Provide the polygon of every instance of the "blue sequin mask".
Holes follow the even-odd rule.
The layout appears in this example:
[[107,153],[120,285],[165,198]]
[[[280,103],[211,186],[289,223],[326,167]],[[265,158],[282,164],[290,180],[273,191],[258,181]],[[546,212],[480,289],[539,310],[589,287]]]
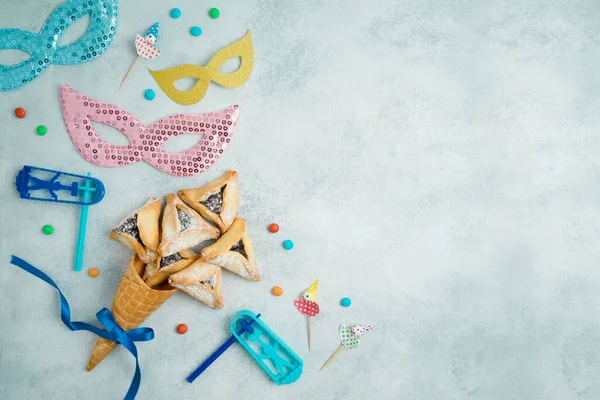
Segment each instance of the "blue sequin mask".
[[[11,49],[21,50],[31,55],[29,59],[18,64],[7,66],[0,63],[0,91],[6,91],[15,89],[32,81],[51,64],[63,65],[87,62],[103,54],[110,45],[116,32],[118,11],[118,0],[68,0],[57,8],[46,21],[39,33],[34,33],[19,29],[0,29],[0,50]],[[60,39],[66,30],[77,20],[86,15],[90,15],[90,24],[88,29],[77,41],[65,46],[59,46]]]

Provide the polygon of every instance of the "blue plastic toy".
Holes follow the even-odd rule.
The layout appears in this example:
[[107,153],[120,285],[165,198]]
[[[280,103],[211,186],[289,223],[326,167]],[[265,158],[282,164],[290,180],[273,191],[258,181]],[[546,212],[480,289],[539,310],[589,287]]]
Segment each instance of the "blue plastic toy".
[[230,326],[232,336],[212,354],[186,379],[190,384],[223,353],[234,343],[238,341],[277,385],[294,383],[303,373],[303,361],[276,335],[259,319],[261,314],[256,315],[248,310],[244,310],[237,313],[232,319]]
[[[85,205],[92,205],[99,202],[104,198],[105,190],[103,183],[99,180],[95,178],[58,171],[30,166],[24,166],[22,170],[18,172],[15,184],[21,198],[24,199],[45,201]],[[94,196],[83,196],[88,192],[94,193]]]
[[86,230],[87,226],[88,206],[96,204],[104,198],[105,190],[103,183],[98,179],[91,177],[89,173],[85,176],[30,166],[25,166],[17,175],[15,184],[21,198],[24,199],[73,204],[81,205],[80,219],[76,253],[74,271],[81,271],[83,258]]

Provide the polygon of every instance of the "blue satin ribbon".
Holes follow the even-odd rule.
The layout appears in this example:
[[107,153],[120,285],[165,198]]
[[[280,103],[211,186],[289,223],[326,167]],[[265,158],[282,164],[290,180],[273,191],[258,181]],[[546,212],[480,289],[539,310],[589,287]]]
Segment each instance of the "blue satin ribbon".
[[141,373],[138,360],[138,353],[134,342],[140,342],[152,340],[155,334],[151,328],[138,328],[125,331],[117,324],[111,312],[106,308],[101,309],[96,315],[96,317],[100,323],[106,330],[101,329],[93,325],[83,322],[75,321],[71,321],[70,310],[68,302],[55,282],[46,274],[20,258],[13,255],[11,261],[12,264],[26,271],[49,284],[56,289],[60,297],[61,309],[61,319],[66,326],[72,331],[86,330],[91,332],[102,338],[112,341],[122,345],[135,357],[136,363],[136,370],[127,393],[124,398],[126,400],[133,400],[137,393],[141,380]]

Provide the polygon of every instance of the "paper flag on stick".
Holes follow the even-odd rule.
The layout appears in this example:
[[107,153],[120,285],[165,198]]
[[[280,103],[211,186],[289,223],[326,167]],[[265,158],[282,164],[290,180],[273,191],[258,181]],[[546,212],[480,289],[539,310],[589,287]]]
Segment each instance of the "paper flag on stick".
[[308,341],[309,351],[310,351],[312,344],[312,331],[311,318],[317,315],[320,311],[319,306],[314,300],[316,299],[316,294],[318,287],[319,282],[317,279],[302,295],[302,299],[298,300],[294,300],[294,304],[297,309],[303,314],[307,316]]
[[374,328],[374,324],[369,324],[365,325],[355,325],[351,327],[345,325],[341,325],[339,329],[340,342],[340,346],[336,351],[324,364],[319,371],[323,370],[344,348],[351,349],[358,347],[360,343],[360,337],[366,332]]
[[160,55],[160,50],[154,47],[154,45],[158,39],[159,33],[159,23],[157,22],[150,28],[144,37],[137,35],[136,38],[136,51],[139,57],[146,59],[151,59]]
[[317,280],[303,293],[302,297],[306,300],[309,300],[315,302],[316,300],[316,295],[318,288],[319,284],[319,280]]
[[309,317],[313,317],[317,315],[320,311],[319,306],[316,302],[316,294],[318,289],[319,281],[320,280],[316,280],[302,295],[302,299],[298,300],[294,300],[294,304],[298,310],[303,314]]
[[151,59],[160,55],[160,50],[154,47],[154,45],[158,39],[159,35],[159,22],[153,24],[144,37],[143,37],[138,34],[135,42],[136,50],[138,57],[133,64],[126,75],[121,84],[119,88],[122,88],[127,79],[128,79],[140,58]]
[[357,348],[360,343],[359,339],[365,332],[374,328],[375,325],[369,324],[367,325],[355,325],[351,328],[345,325],[341,325],[339,333],[341,345],[349,349]]
[[360,337],[366,332],[373,329],[375,325],[371,324],[366,324],[368,325],[354,325],[351,329],[351,333],[355,336]]
[[313,317],[317,315],[319,312],[319,305],[315,302],[304,300],[294,300],[294,304],[299,311],[303,314],[309,317]]
[[[218,51],[205,67],[193,64],[183,64],[169,69],[158,71],[149,70],[161,89],[174,101],[183,105],[189,105],[196,104],[204,98],[211,81],[227,88],[237,88],[247,81],[253,69],[254,57],[251,34],[249,30],[242,39]],[[197,83],[190,89],[186,91],[181,91],[176,88],[174,83],[183,78],[198,78]],[[240,66],[236,71],[229,73],[219,71],[224,64],[231,59],[240,57]]]

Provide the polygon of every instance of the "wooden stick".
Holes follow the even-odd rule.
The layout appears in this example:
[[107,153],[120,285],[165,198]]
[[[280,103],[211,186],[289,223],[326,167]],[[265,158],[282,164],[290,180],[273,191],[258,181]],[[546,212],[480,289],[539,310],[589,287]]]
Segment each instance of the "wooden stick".
[[133,64],[125,77],[122,82],[119,88],[120,89],[122,88],[126,80],[128,79],[137,63],[140,59],[141,57],[138,56],[138,57]]
[[323,370],[335,357],[339,354],[344,347],[345,346],[341,345],[340,346],[335,352],[325,363],[320,369],[319,372]]
[[307,316],[307,320],[308,336],[308,342],[309,352],[311,351],[312,341],[312,330],[311,317],[309,316]]

